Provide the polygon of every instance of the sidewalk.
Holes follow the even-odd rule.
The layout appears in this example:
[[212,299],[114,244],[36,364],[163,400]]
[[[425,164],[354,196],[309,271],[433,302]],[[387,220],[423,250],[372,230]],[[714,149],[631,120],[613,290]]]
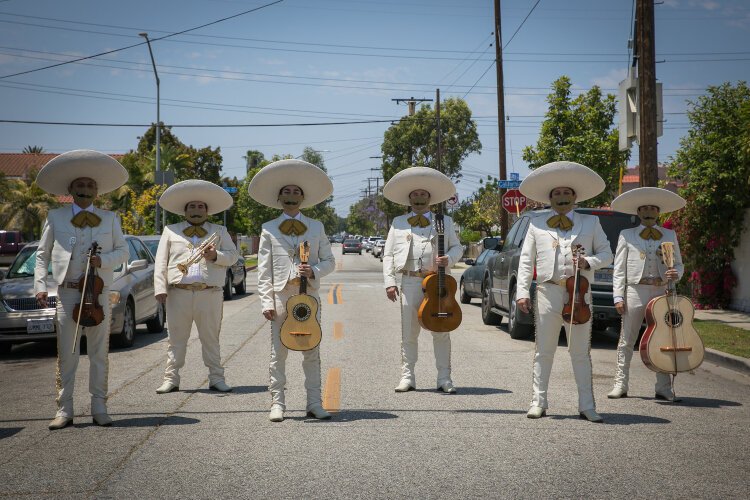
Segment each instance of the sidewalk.
[[[750,314],[737,311],[712,309],[714,310],[695,310],[695,319],[700,320],[721,322],[734,327],[747,330],[750,336]],[[705,352],[705,359],[710,362],[735,370],[740,371],[746,374],[750,374],[750,359],[744,358],[712,349],[706,347]]]

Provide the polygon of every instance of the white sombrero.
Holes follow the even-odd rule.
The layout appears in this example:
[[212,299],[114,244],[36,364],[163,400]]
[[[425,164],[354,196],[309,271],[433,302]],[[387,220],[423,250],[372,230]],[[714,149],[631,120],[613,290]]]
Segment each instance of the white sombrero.
[[39,171],[36,181],[39,187],[50,194],[59,195],[69,195],[68,189],[72,181],[78,178],[84,177],[93,179],[97,184],[98,194],[103,194],[116,190],[128,181],[128,172],[119,162],[110,156],[93,150],[74,150],[62,154],[52,159]]
[[180,215],[185,215],[185,207],[189,202],[196,201],[200,201],[206,203],[209,215],[215,214],[228,209],[233,205],[233,200],[230,194],[218,185],[207,181],[195,179],[191,179],[179,182],[171,186],[163,193],[159,199],[159,203],[161,207],[170,212]]
[[680,196],[666,189],[654,187],[641,187],[625,192],[613,200],[611,204],[611,209],[621,212],[636,215],[639,207],[646,205],[651,205],[658,206],[660,213],[667,213],[676,211],[683,208],[686,204],[686,200]]
[[430,204],[434,204],[444,202],[453,196],[456,192],[455,186],[448,176],[432,168],[424,167],[410,167],[399,172],[392,177],[385,185],[383,189],[383,195],[388,199],[396,203],[407,206],[411,204],[409,198],[409,194],[413,191],[418,189],[427,190],[430,194]]
[[576,201],[580,202],[595,197],[605,189],[605,182],[598,174],[586,166],[571,161],[557,161],[542,166],[532,171],[522,182],[519,188],[522,194],[533,200],[544,203],[550,203],[550,192],[554,189],[560,187],[567,187],[573,189],[576,194]]
[[282,188],[289,185],[296,185],[302,189],[304,196],[300,208],[307,208],[318,204],[330,197],[333,192],[333,183],[322,169],[308,162],[296,159],[286,159],[274,162],[262,168],[252,179],[248,187],[248,191],[251,197],[258,202],[269,207],[283,209],[282,205],[278,200],[279,193]]

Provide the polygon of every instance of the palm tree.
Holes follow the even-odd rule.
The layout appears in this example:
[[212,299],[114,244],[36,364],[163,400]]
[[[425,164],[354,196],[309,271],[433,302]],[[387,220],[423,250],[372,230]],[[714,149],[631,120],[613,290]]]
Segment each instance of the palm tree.
[[2,215],[0,215],[0,227],[6,227],[10,229],[20,230],[26,238],[36,238],[40,237],[43,224],[50,209],[57,207],[59,203],[54,195],[50,195],[36,185],[36,171],[29,171],[24,180],[13,180],[5,181],[7,185],[2,206]]
[[40,154],[44,153],[44,148],[41,146],[33,145],[29,145],[24,148],[22,152],[25,154]]

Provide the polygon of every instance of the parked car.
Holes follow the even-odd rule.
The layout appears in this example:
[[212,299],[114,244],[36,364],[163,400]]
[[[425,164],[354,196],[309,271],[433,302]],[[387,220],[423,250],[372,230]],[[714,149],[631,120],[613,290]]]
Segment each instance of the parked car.
[[378,239],[374,244],[372,249],[372,253],[373,257],[377,258],[381,256],[382,255],[385,244],[385,240],[383,239]]
[[5,266],[11,264],[16,256],[23,247],[24,245],[22,235],[20,231],[10,231],[0,230],[0,265]]
[[470,303],[472,298],[481,298],[482,294],[482,283],[485,276],[486,266],[490,256],[497,252],[496,249],[485,248],[476,259],[466,259],[464,263],[470,267],[462,274],[459,285],[459,294],[460,302],[466,304]]
[[[52,340],[56,338],[55,309],[57,298],[57,283],[52,279],[50,266],[47,282],[49,308],[39,308],[34,293],[34,272],[38,242],[31,242],[24,247],[13,262],[6,276],[0,283],[0,352],[8,352],[13,344],[33,341]],[[108,297],[99,300],[108,300],[112,306],[110,321],[110,333],[113,344],[122,347],[133,346],[136,324],[145,323],[149,332],[163,332],[165,317],[164,307],[155,300],[153,284],[154,262],[152,254],[136,236],[126,236],[129,254],[128,262],[114,270],[114,278]]]
[[[534,334],[534,321],[533,314],[524,314],[516,308],[516,285],[521,249],[531,219],[537,217],[549,217],[552,210],[544,209],[525,213],[511,228],[504,243],[494,238],[489,238],[484,241],[484,248],[496,251],[487,258],[486,268],[481,285],[482,306],[481,310],[483,322],[487,324],[500,324],[503,315],[508,317],[508,330],[512,338],[531,338]],[[611,265],[595,272],[594,282],[590,284],[592,299],[592,317],[594,329],[604,329],[610,326],[619,326],[621,321],[613,305],[612,286],[612,276],[613,268]],[[608,239],[613,253],[615,252],[620,230],[637,226],[640,222],[637,216],[601,209],[577,208],[576,212],[597,216]],[[531,294],[533,304],[536,284],[532,281]]]
[[355,239],[345,239],[342,245],[342,254],[352,253],[356,253],[361,255],[362,251],[362,244],[359,240]]

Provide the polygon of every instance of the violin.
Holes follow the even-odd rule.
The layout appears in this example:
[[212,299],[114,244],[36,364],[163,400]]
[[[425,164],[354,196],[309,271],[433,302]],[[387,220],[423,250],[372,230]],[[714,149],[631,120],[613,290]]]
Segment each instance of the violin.
[[[589,289],[589,283],[588,279],[580,274],[580,268],[576,259],[574,266],[575,271],[574,275],[566,279],[566,289],[568,293],[568,301],[563,307],[562,316],[565,321],[571,324],[585,324],[590,320],[592,314],[590,305],[586,301],[586,295]],[[580,257],[585,255],[585,250],[582,245],[578,244],[572,248],[572,253],[574,257]]]
[[104,288],[104,282],[98,275],[95,267],[91,265],[91,261],[94,256],[99,254],[101,249],[95,240],[89,250],[87,256],[87,264],[83,279],[79,280],[79,290],[81,293],[81,301],[75,305],[73,312],[73,316],[77,324],[73,350],[75,352],[80,327],[91,327],[96,326],[102,323],[105,315],[104,310],[98,299]]

